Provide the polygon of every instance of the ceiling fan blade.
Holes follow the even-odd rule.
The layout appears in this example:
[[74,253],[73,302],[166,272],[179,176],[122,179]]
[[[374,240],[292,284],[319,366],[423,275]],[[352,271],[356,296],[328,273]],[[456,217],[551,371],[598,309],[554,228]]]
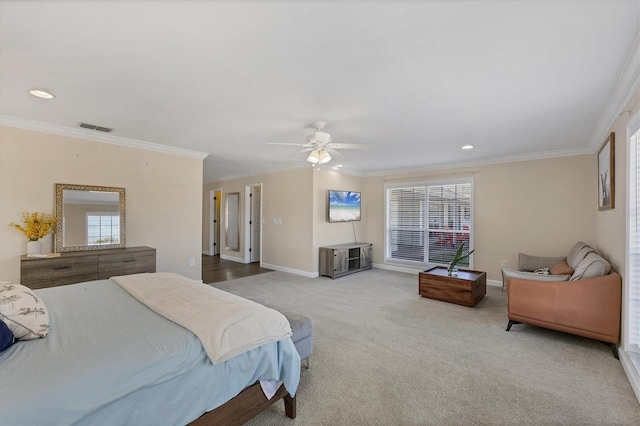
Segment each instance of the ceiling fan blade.
[[330,147],[325,147],[325,150],[329,152],[332,156],[336,157],[340,157],[344,154],[342,154],[334,149]]
[[374,146],[373,144],[360,144],[340,143],[331,143],[326,145],[328,146],[328,147],[336,149],[366,149],[370,148]]
[[306,147],[311,146],[310,144],[306,143],[268,143],[266,144],[275,145],[280,145],[297,146],[301,146]]

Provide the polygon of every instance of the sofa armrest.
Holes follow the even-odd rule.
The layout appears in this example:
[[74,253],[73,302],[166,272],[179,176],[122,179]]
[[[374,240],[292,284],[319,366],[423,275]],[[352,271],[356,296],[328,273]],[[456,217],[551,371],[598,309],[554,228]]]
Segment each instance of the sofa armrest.
[[620,326],[621,298],[621,276],[612,270],[610,274],[598,277],[564,282],[546,282],[517,278],[510,279],[508,289],[508,311],[509,319],[577,333],[584,336],[597,338],[608,341],[618,341]]
[[564,282],[570,280],[570,275],[553,275],[537,274],[532,272],[522,271],[516,271],[504,268],[502,270],[503,284],[503,288],[508,287],[510,279],[518,278],[526,280],[536,281],[553,282]]
[[549,257],[535,256],[522,253],[519,253],[518,260],[518,271],[528,271],[532,272],[538,269],[550,268],[559,263],[566,260],[566,257]]

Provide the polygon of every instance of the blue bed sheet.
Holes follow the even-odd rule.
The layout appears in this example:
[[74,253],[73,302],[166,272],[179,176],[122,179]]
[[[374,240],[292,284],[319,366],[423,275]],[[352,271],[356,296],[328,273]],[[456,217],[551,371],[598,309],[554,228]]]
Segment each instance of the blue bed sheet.
[[174,425],[190,423],[204,413],[221,405],[258,380],[281,380],[291,395],[295,395],[300,376],[300,359],[290,339],[266,344],[220,364],[212,365],[196,335],[157,314],[143,305],[110,280],[101,280],[36,291],[49,309],[51,330],[47,338],[16,343],[0,355],[0,425],[78,424],[135,424]]

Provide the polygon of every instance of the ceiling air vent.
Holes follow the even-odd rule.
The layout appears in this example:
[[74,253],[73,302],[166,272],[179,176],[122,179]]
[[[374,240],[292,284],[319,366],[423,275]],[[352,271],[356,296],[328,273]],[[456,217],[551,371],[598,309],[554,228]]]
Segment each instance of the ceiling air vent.
[[101,132],[110,133],[113,129],[105,127],[95,125],[86,123],[80,123],[80,127],[82,128],[99,131]]

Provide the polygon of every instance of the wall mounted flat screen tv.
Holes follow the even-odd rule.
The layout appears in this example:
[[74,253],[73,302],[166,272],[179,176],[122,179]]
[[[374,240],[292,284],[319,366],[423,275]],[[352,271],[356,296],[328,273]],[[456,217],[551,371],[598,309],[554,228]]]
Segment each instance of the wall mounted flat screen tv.
[[337,222],[344,222],[361,221],[361,192],[329,190],[328,193],[328,221],[332,223]]

